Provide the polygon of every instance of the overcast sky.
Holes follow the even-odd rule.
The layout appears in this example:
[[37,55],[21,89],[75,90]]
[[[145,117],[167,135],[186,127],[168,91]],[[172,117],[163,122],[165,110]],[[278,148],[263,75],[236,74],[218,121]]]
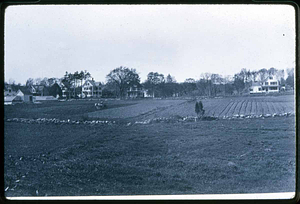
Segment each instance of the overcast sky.
[[25,84],[27,78],[62,77],[66,71],[71,72],[86,70],[90,72],[96,81],[105,82],[107,74],[113,69],[122,66],[136,69],[143,82],[146,78],[147,74],[152,71],[161,73],[165,75],[170,74],[179,82],[183,82],[187,78],[199,79],[201,73],[209,72],[224,75],[232,75],[244,68],[252,70],[274,67],[278,69],[283,69],[295,67],[295,12],[293,6],[283,5],[144,5],[120,5],[98,6],[67,5],[63,6],[9,6],[5,13],[5,82],[12,78],[18,83]]

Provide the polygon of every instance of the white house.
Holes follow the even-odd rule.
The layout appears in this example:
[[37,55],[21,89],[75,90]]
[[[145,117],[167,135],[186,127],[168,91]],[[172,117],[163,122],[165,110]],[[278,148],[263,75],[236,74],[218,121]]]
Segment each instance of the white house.
[[134,85],[130,86],[127,90],[127,96],[125,97],[130,98],[140,98],[144,97],[144,91],[143,93],[142,86],[139,84]]
[[249,89],[249,93],[252,94],[263,93],[267,93],[265,92],[267,91],[263,90],[262,85],[260,82],[253,82],[250,88]]
[[85,81],[85,82],[82,87],[82,97],[101,97],[102,95],[102,91],[101,82],[95,82],[92,80],[89,80]]
[[281,91],[280,90],[280,84],[279,80],[277,80],[275,76],[268,76],[262,83],[262,89],[266,91],[268,93],[272,93]]

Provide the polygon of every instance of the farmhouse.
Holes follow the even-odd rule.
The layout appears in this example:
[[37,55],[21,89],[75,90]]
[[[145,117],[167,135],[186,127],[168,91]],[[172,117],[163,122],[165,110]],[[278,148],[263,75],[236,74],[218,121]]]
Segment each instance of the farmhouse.
[[127,93],[126,97],[129,98],[140,98],[144,97],[144,92],[142,88],[142,85],[138,84],[136,84],[131,86],[127,89]]
[[280,84],[279,80],[278,80],[273,76],[268,76],[266,79],[261,82],[252,82],[252,84],[250,88],[249,87],[249,92],[250,94],[263,93],[277,93],[281,90],[280,88]]
[[82,96],[83,98],[88,97],[88,98],[91,97],[101,97],[102,95],[102,91],[101,82],[96,82],[93,80],[89,80],[85,81],[85,82],[82,87]]
[[20,89],[18,91],[16,96],[19,96],[22,101],[25,102],[35,102],[35,96],[33,96],[33,95],[30,88],[26,87],[20,87]]
[[270,93],[279,92],[280,88],[279,89],[280,85],[279,80],[275,79],[277,78],[273,76],[268,76],[267,79],[265,79],[262,83],[262,90],[264,90],[268,93]]

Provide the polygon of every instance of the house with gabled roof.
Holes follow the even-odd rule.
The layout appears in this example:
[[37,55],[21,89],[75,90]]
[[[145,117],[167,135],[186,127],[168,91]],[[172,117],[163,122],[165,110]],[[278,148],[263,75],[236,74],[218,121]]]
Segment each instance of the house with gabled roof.
[[268,93],[275,93],[280,91],[280,82],[276,77],[271,75],[272,76],[268,76],[265,80],[262,81],[262,90],[264,90]]
[[250,94],[263,93],[278,93],[280,90],[280,81],[275,78],[277,77],[270,75],[264,80],[260,82],[252,82],[252,84],[250,88],[249,87],[249,92]]
[[93,80],[86,80],[82,87],[81,94],[83,98],[88,97],[88,98],[93,97],[101,97],[102,95],[102,87],[101,82],[96,82]]
[[27,87],[21,86],[17,92],[16,96],[19,96],[22,101],[25,102],[35,102],[35,96],[33,96],[33,95],[31,87]]

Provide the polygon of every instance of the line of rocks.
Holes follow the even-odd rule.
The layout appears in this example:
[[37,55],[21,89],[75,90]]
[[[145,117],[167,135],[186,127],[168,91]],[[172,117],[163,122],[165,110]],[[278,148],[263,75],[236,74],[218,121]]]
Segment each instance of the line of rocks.
[[11,118],[13,119],[8,119],[5,121],[10,122],[16,122],[32,124],[41,124],[45,123],[46,124],[75,124],[73,125],[84,124],[92,125],[101,124],[115,124],[115,121],[94,120],[90,121],[86,121],[72,120],[68,119],[66,120],[62,120],[55,118],[49,118],[51,119],[43,118],[34,119],[22,118]]
[[295,113],[289,112],[287,113],[282,113],[278,114],[276,113],[272,114],[250,115],[238,115],[238,114],[231,116],[205,116],[201,118],[196,117],[192,116],[182,117],[162,117],[151,119],[146,120],[142,121],[137,121],[134,123],[127,123],[127,126],[135,124],[147,124],[165,122],[189,122],[206,121],[217,120],[221,120],[244,119],[250,119],[259,118],[261,119],[275,117],[282,117],[295,116]]
[[[163,122],[167,123],[174,122],[190,122],[205,121],[216,120],[225,119],[229,120],[234,119],[246,119],[261,118],[261,119],[273,117],[282,117],[295,116],[295,113],[289,112],[287,113],[283,113],[279,114],[275,113],[274,114],[254,115],[242,115],[224,116],[220,117],[216,116],[205,116],[201,118],[196,117],[192,116],[180,117],[181,116],[171,117],[161,117],[140,121],[131,122],[127,123],[127,126],[137,124],[144,124],[159,123]],[[16,122],[32,124],[70,124],[77,125],[81,124],[90,125],[113,124],[116,124],[116,121],[101,120],[83,121],[66,119],[68,120],[62,120],[55,118],[49,118],[51,119],[43,118],[34,119],[22,118],[12,118],[10,119],[6,119],[6,122]]]

